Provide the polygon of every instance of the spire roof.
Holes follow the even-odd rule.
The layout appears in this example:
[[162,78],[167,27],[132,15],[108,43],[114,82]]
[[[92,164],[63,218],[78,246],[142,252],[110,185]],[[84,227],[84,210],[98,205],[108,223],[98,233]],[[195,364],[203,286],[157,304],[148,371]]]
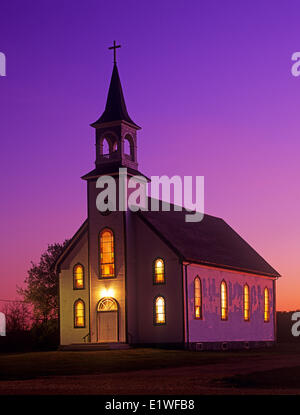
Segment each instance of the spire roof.
[[99,119],[91,125],[96,127],[98,125],[104,123],[123,120],[127,122],[140,129],[132,120],[128,114],[123,93],[120,79],[118,69],[115,62],[114,65],[109,88],[105,109],[103,113]]

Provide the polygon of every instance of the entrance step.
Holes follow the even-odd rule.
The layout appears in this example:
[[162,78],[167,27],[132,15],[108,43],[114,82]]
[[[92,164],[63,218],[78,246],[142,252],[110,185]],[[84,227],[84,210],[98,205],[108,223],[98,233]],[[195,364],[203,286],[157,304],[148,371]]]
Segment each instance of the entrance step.
[[67,345],[63,345],[59,346],[59,350],[66,351],[89,351],[108,350],[125,350],[130,349],[130,348],[129,344],[125,343],[121,343],[117,342],[118,343],[76,343]]

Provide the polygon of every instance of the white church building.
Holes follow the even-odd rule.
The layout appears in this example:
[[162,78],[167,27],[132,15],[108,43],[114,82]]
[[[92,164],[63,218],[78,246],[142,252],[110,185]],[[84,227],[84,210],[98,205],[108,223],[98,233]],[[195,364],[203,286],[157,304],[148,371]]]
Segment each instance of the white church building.
[[[205,349],[247,348],[274,344],[276,337],[276,280],[280,275],[243,239],[221,218],[205,215],[202,221],[193,223],[186,222],[184,211],[123,211],[101,213],[96,206],[96,198],[100,191],[96,186],[97,179],[103,175],[109,175],[117,179],[119,167],[127,168],[128,177],[138,174],[137,133],[140,127],[133,122],[127,112],[116,62],[113,69],[105,110],[101,116],[92,126],[95,130],[96,156],[95,168],[83,177],[87,186],[87,218],[69,242],[56,264],[59,283],[60,347],[86,347],[100,343],[108,347],[139,346],[180,347],[200,350]],[[109,151],[104,151],[106,145]]]

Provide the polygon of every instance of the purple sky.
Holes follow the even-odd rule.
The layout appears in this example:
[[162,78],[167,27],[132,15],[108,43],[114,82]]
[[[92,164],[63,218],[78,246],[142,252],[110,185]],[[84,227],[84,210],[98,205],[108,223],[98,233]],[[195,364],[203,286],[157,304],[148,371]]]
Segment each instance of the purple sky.
[[106,49],[115,39],[123,45],[118,51],[118,65],[129,114],[143,128],[139,133],[138,154],[140,170],[147,175],[205,175],[205,209],[207,213],[222,217],[284,276],[278,283],[278,309],[300,308],[300,285],[299,272],[300,250],[300,185],[300,119],[299,115],[300,79],[291,75],[291,54],[300,50],[300,1],[176,1],[120,1],[2,0],[0,10],[0,50],[7,56],[7,77],[0,77],[1,197],[0,213],[1,229],[0,249],[2,276],[0,280],[0,298],[16,298],[15,289],[24,279],[31,260],[36,261],[49,244],[70,237],[86,217],[86,186],[80,177],[94,167],[94,131],[89,125],[103,112],[112,68],[112,53]]

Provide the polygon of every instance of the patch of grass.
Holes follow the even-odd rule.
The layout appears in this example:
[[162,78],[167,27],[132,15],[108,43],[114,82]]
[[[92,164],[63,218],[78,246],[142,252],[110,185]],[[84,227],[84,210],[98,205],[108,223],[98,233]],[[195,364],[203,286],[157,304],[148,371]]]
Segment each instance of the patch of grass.
[[258,372],[254,372],[249,374],[240,375],[236,375],[231,377],[223,378],[221,381],[221,383],[231,387],[242,388],[249,388],[272,389],[300,389],[300,366],[296,366],[294,367],[287,367]]
[[[0,354],[0,380],[25,379],[35,378],[45,376],[54,376],[120,372],[124,372],[136,370],[141,370],[200,365],[217,363],[232,358],[237,358],[241,353],[248,354],[251,352],[195,352],[179,350],[169,350],[142,348],[138,349],[99,351],[64,351],[42,352],[35,352],[15,354]],[[256,356],[256,351],[251,354]]]
[[[119,372],[189,366],[198,366],[210,364],[215,364],[227,362],[237,362],[241,359],[255,359],[267,356],[276,359],[276,355],[286,355],[288,360],[290,355],[300,354],[299,346],[279,345],[271,349],[265,349],[244,351],[208,352],[196,352],[180,350],[168,350],[162,349],[140,348],[124,350],[82,351],[64,351],[34,352],[14,354],[0,354],[0,380],[14,380],[29,379],[50,376],[62,376],[88,374],[95,374]],[[242,377],[237,380],[225,380],[228,382],[246,382]],[[253,378],[249,378],[250,383]]]

